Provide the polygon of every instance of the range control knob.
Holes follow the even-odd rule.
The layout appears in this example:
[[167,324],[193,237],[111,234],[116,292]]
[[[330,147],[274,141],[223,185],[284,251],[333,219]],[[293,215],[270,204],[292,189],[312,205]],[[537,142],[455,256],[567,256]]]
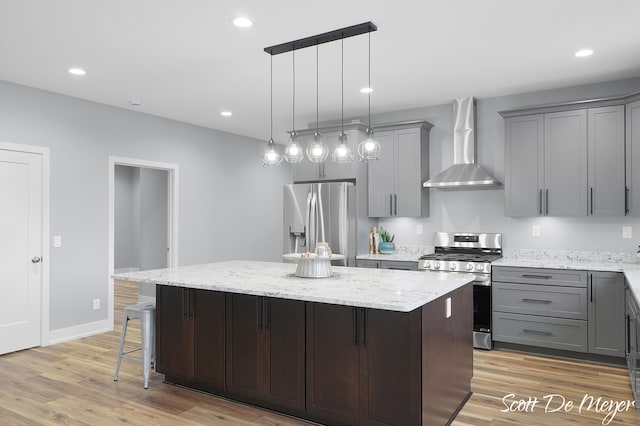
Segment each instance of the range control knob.
[[476,270],[480,271],[484,270],[484,265],[482,264],[477,264],[476,266]]
[[457,266],[455,263],[451,263],[450,268],[451,270],[455,270]]
[[430,269],[431,267],[431,263],[428,261],[427,260],[424,264],[424,268],[426,269]]
[[475,268],[474,267],[473,263],[468,263],[466,266],[466,270],[471,271]]
[[440,262],[434,262],[433,266],[435,269],[439,269],[440,267]]

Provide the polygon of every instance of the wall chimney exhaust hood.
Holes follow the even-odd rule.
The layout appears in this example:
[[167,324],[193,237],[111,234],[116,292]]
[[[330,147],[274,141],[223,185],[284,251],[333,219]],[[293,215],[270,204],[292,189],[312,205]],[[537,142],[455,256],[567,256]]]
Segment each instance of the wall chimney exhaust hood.
[[423,187],[438,188],[485,187],[496,187],[502,184],[476,163],[476,145],[475,124],[476,114],[475,110],[476,100],[472,97],[465,97],[454,100],[454,111],[456,115],[454,130],[454,164],[436,176],[423,183]]

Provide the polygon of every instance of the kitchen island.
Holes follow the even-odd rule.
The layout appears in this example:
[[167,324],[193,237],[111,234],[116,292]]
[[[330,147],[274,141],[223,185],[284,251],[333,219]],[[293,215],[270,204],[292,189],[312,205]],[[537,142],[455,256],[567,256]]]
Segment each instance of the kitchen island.
[[158,284],[156,304],[157,372],[164,374],[166,382],[190,387],[318,422],[330,424],[387,424],[406,425],[447,424],[470,397],[470,383],[473,370],[472,334],[472,274],[432,273],[333,267],[333,277],[318,279],[294,277],[296,265],[264,262],[231,261],[114,275],[114,279]]

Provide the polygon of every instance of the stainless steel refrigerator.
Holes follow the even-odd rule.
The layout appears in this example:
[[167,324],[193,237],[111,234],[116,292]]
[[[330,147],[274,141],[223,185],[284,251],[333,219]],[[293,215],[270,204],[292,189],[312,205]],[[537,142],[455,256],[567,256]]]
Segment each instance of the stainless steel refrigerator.
[[356,244],[356,197],[354,184],[350,182],[331,182],[329,183],[313,183],[286,185],[284,189],[284,223],[283,254],[309,252],[315,252],[316,242],[327,242],[333,253],[345,255],[345,260],[331,262],[336,265],[355,266]]

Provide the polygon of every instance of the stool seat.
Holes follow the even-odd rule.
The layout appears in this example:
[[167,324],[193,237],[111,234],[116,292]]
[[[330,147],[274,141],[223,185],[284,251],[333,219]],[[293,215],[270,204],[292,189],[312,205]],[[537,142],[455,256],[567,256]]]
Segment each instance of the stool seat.
[[[150,376],[150,369],[152,365],[155,367],[155,302],[149,303],[139,303],[134,305],[126,306],[124,310],[123,320],[116,369],[113,381],[117,381],[122,359],[130,359],[142,362],[143,370],[144,388],[147,390]],[[124,352],[128,320],[141,319],[141,346]],[[138,351],[142,351],[142,356],[137,359],[128,355]]]

